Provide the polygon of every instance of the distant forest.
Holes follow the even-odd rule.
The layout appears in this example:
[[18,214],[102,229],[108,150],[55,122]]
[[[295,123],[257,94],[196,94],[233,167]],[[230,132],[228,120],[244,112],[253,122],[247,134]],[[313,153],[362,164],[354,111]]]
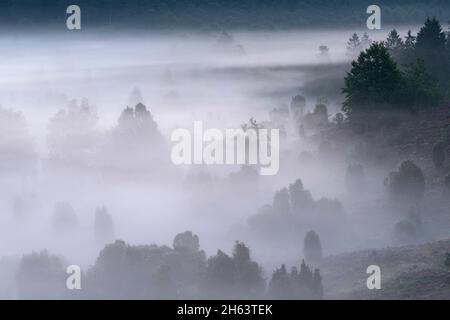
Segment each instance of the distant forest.
[[[145,28],[168,29],[183,28],[209,30],[242,28],[249,29],[283,29],[316,27],[363,26],[367,18],[366,9],[374,1],[362,0],[200,0],[154,0],[150,1],[136,0],[80,0],[76,1],[62,0],[1,0],[0,5],[0,24],[7,28],[26,27],[54,27],[65,23],[67,7],[72,4],[78,4],[82,10],[84,28]],[[409,24],[422,22],[427,16],[435,16],[445,23],[450,14],[450,2],[446,0],[380,0],[375,3],[382,8],[382,21],[383,25],[396,24]]]

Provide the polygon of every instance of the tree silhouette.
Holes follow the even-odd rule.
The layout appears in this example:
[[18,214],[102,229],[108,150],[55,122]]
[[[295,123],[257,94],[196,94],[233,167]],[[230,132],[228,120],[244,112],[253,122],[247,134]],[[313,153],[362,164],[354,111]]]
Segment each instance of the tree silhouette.
[[388,34],[388,37],[385,43],[386,48],[388,49],[390,53],[394,58],[398,58],[402,52],[404,48],[404,44],[403,41],[395,28]]
[[304,241],[304,247],[303,251],[305,259],[307,262],[315,265],[319,265],[321,263],[322,257],[322,248],[319,236],[315,231],[311,230],[306,235]]
[[234,260],[222,251],[218,250],[217,254],[214,256],[209,258],[207,262],[206,278],[207,292],[208,296],[213,298],[224,297],[231,298],[235,296],[235,290],[236,282],[238,278],[238,271]]
[[114,223],[112,217],[108,212],[106,207],[102,206],[104,207],[97,208],[95,215],[94,224],[94,228],[95,236],[96,240],[102,243],[108,242],[114,240],[115,232]]
[[289,185],[289,192],[290,202],[292,207],[293,213],[298,215],[307,214],[311,214],[314,209],[314,201],[311,194],[308,190],[305,190],[303,184],[299,178],[294,183]]
[[58,159],[72,161],[79,163],[88,163],[90,156],[97,150],[100,140],[100,136],[97,128],[98,116],[95,108],[90,105],[87,99],[82,99],[80,103],[75,99],[69,102],[68,108],[59,110],[50,120],[47,129],[47,143],[51,156]]
[[270,279],[268,294],[273,299],[293,299],[293,289],[291,284],[291,280],[287,272],[284,264],[278,269],[273,272],[271,280]]
[[427,18],[424,25],[420,30],[417,35],[416,46],[417,51],[418,49],[419,54],[423,54],[427,55],[433,52],[442,52],[445,48],[446,41],[445,34],[442,29],[440,22],[434,17],[432,18]]
[[401,88],[402,78],[396,63],[389,54],[387,48],[381,43],[376,43],[371,44],[370,48],[360,54],[357,60],[352,62],[352,67],[345,77],[345,86],[343,90],[345,97],[343,108],[344,112],[351,118],[355,112],[366,110],[372,110],[383,107],[391,106],[399,102],[398,96],[398,92]]
[[60,257],[49,254],[46,250],[38,253],[34,252],[28,255],[24,255],[21,259],[17,274],[18,292],[20,299],[60,299],[64,297],[67,292],[66,285],[66,277],[63,260]]
[[178,251],[198,252],[196,251],[198,251],[200,247],[199,240],[198,236],[194,234],[190,231],[186,231],[186,232],[178,234],[174,239],[173,244],[174,249]]
[[389,176],[386,181],[390,194],[393,199],[410,202],[411,201],[419,201],[423,196],[425,189],[425,179],[424,175],[422,171],[413,161],[408,160],[401,163],[399,167],[398,171],[391,172]]
[[347,44],[347,55],[352,59],[356,57],[361,51],[363,49],[362,46],[361,42],[358,35],[355,32],[348,41]]
[[238,284],[237,292],[241,297],[246,298],[256,297],[261,296],[264,291],[265,286],[265,282],[262,276],[262,268],[255,262],[251,260],[249,248],[243,243],[237,241],[233,249],[233,259],[235,263],[237,271],[238,277]]
[[276,192],[274,196],[273,203],[273,210],[278,214],[282,215],[286,215],[290,213],[289,193],[288,192],[287,188],[282,188],[282,189]]
[[439,79],[444,81],[449,79],[448,75],[450,68],[450,62],[445,52],[446,46],[446,36],[439,21],[435,17],[427,19],[424,25],[417,34],[416,46],[415,46],[418,58],[423,59],[428,71]]

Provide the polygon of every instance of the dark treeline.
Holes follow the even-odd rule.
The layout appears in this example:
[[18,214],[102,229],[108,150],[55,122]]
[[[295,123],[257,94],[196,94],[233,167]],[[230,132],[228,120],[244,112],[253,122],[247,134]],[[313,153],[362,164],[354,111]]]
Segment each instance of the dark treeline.
[[[62,258],[44,251],[23,256],[18,267],[16,280],[19,298],[28,299],[42,298],[47,299],[85,298],[92,299],[240,299],[261,299],[265,298],[282,299],[321,299],[323,295],[322,281],[319,269],[314,269],[302,262],[299,269],[295,267],[289,272],[284,265],[274,271],[270,278],[266,278],[260,265],[252,260],[249,248],[242,242],[235,242],[231,256],[220,250],[213,256],[207,258],[205,252],[200,249],[199,238],[189,230],[176,236],[173,242],[173,247],[153,245],[130,245],[120,240],[106,246],[99,254],[95,264],[82,275],[82,290],[69,291],[66,287],[66,261]],[[311,239],[305,245],[310,246]]]
[[[195,0],[183,1],[171,0],[147,1],[81,0],[75,3],[82,7],[84,27],[119,27],[164,28],[170,29],[183,28],[218,29],[222,28],[273,29],[280,29],[308,27],[341,26],[343,23],[364,26],[367,18],[366,8],[374,3],[367,0],[336,1],[328,0],[246,0],[242,1],[218,0],[211,1]],[[26,0],[4,0],[0,5],[0,22],[10,27],[25,26],[52,26],[65,25],[65,9],[74,2],[66,0],[40,1]],[[433,0],[425,2],[418,0],[381,0],[376,3],[383,9],[382,16],[384,24],[415,23],[423,19],[432,12],[441,14],[440,18],[447,18],[450,11],[450,6],[447,1]]]
[[[427,19],[417,35],[413,35],[410,30],[403,38],[395,29],[390,32],[386,41],[373,43],[353,61],[351,69],[347,74],[343,91],[345,98],[343,110],[354,124],[363,124],[368,121],[367,126],[379,127],[373,116],[383,113],[384,117],[389,116],[386,111],[417,111],[421,109],[439,106],[442,102],[450,100],[450,34],[444,28],[436,17]],[[350,49],[362,47],[362,42],[355,33],[349,41]]]

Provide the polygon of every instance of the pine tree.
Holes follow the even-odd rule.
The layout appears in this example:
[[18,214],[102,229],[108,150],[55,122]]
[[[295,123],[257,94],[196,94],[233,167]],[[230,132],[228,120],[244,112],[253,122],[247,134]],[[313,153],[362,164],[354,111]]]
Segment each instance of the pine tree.
[[238,295],[243,298],[247,298],[256,297],[260,295],[264,292],[265,282],[262,276],[262,268],[255,262],[251,260],[249,248],[243,243],[237,241],[233,249],[233,259],[235,263],[238,277],[237,281],[238,285],[237,292]]
[[405,49],[414,49],[415,47],[416,41],[416,37],[411,34],[411,30],[408,30],[407,35],[405,38],[404,45]]
[[401,73],[396,63],[390,55],[383,43],[373,43],[370,48],[360,54],[357,60],[352,62],[352,68],[345,78],[345,86],[343,90],[345,97],[343,108],[344,112],[349,116],[350,120],[355,112],[365,110],[373,110],[377,108],[390,107],[401,102],[399,94],[401,87],[402,80]]
[[424,25],[420,30],[417,36],[416,45],[416,56],[424,61],[427,71],[438,79],[440,83],[439,86],[441,92],[448,92],[447,84],[445,83],[449,81],[450,64],[450,60],[446,51],[446,37],[439,21],[435,17],[431,19],[428,17]]
[[347,55],[352,59],[356,57],[361,51],[363,49],[362,46],[361,42],[358,35],[355,33],[354,33],[347,43]]
[[363,49],[367,49],[373,42],[370,38],[368,34],[367,33],[366,31],[361,38],[361,48]]
[[293,291],[291,279],[287,273],[284,263],[280,268],[275,270],[270,281],[269,286],[269,296],[274,299],[292,299],[293,295]]
[[323,297],[323,291],[322,278],[320,274],[320,269],[316,268],[314,271],[313,278],[313,297],[316,299],[322,299]]
[[404,44],[396,29],[393,29],[389,34],[387,39],[385,43],[386,48],[388,49],[390,53],[394,58],[398,58],[404,48]]
[[446,41],[445,34],[439,21],[434,16],[432,19],[428,18],[427,19],[423,27],[422,27],[417,35],[416,47],[420,54],[427,55],[433,52],[442,52],[445,48]]

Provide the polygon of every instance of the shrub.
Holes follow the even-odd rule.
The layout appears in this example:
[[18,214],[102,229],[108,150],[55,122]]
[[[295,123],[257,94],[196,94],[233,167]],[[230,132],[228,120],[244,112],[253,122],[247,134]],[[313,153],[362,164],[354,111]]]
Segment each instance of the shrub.
[[200,247],[199,241],[199,237],[191,232],[192,231],[187,231],[183,233],[181,233],[176,235],[173,242],[173,247],[176,251],[180,251],[195,252],[199,251]]
[[393,198],[401,200],[416,200],[422,198],[425,190],[425,179],[424,175],[422,171],[413,161],[408,160],[401,163],[398,170],[399,171],[391,172],[386,182],[388,188],[391,196]]
[[315,265],[320,264],[320,263],[322,259],[322,248],[320,239],[318,234],[314,231],[309,231],[306,235],[304,241],[304,249],[303,251],[305,259],[308,263],[317,264]]

